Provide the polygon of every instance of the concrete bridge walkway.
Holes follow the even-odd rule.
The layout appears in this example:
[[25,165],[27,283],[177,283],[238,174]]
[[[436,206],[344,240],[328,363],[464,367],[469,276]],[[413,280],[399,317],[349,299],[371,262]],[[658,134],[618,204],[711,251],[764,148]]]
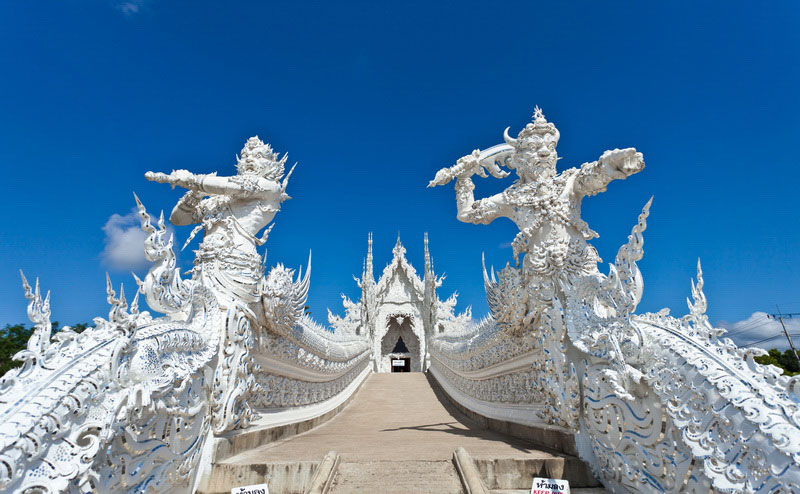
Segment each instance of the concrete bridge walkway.
[[[454,450],[464,448],[474,459],[492,493],[529,492],[532,473],[571,474],[580,483],[592,485],[592,479],[587,480],[585,466],[577,458],[543,451],[531,443],[481,428],[450,405],[443,396],[439,397],[424,373],[371,374],[351,402],[333,419],[305,433],[261,446],[239,454],[223,461],[230,464],[319,461],[331,450],[338,452],[340,461],[330,492],[334,494],[364,493],[441,494],[461,494],[464,490],[453,462]],[[511,484],[514,475],[526,477],[519,486]],[[518,490],[526,485],[528,490]]]

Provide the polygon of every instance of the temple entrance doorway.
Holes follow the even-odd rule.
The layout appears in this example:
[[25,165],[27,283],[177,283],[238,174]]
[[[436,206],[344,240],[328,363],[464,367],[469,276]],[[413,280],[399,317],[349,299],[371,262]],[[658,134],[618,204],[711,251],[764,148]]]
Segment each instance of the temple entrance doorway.
[[420,341],[413,329],[413,319],[409,317],[396,316],[389,319],[387,331],[381,341],[381,354],[378,367],[378,372],[421,372]]

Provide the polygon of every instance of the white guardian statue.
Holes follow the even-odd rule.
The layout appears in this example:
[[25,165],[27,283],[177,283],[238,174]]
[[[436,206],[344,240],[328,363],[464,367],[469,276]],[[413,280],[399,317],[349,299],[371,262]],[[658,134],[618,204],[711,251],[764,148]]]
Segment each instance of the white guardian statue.
[[[519,134],[516,139],[509,137],[507,128],[504,134],[506,144],[493,147],[483,152],[478,150],[460,159],[454,167],[440,170],[429,186],[443,185],[456,178],[455,185],[459,220],[477,224],[487,224],[500,217],[510,218],[520,230],[512,244],[515,260],[519,266],[519,255],[525,253],[520,275],[522,282],[509,291],[497,294],[509,296],[515,303],[508,304],[511,300],[494,300],[493,308],[512,307],[521,312],[504,314],[497,320],[514,333],[537,320],[544,308],[549,306],[559,286],[559,279],[566,281],[576,276],[593,273],[600,258],[586,241],[598,236],[581,218],[580,209],[583,198],[605,191],[608,183],[615,179],[623,179],[642,170],[644,166],[642,155],[633,148],[607,151],[596,161],[584,164],[579,168],[571,168],[559,174],[555,169],[558,158],[556,148],[560,135],[556,127],[546,120],[541,110],[537,107],[533,119]],[[507,190],[490,197],[475,201],[473,175],[486,176],[485,169],[500,179],[508,175],[497,166],[500,161],[517,173],[518,179]]]
[[[643,237],[650,201],[646,204],[637,224],[606,275],[598,271],[599,256],[587,241],[597,236],[579,216],[582,198],[602,192],[612,180],[625,178],[644,169],[643,155],[632,148],[604,152],[598,160],[556,173],[558,132],[537,107],[532,120],[514,139],[505,130],[505,143],[462,157],[454,166],[440,170],[428,186],[443,185],[454,179],[459,221],[487,224],[499,217],[509,217],[520,229],[512,244],[518,268],[508,266],[496,274],[483,273],[491,317],[469,327],[435,337],[430,346],[432,372],[448,392],[466,406],[492,418],[512,421],[573,437],[577,452],[613,492],[748,492],[800,492],[800,403],[798,396],[800,378],[782,376],[778,368],[758,364],[752,359],[764,350],[741,349],[708,322],[700,266],[688,316],[676,320],[665,310],[655,314],[634,315],[643,292],[643,280],[636,263],[643,255]],[[472,176],[506,178],[505,166],[515,171],[519,178],[502,193],[475,201]]]
[[[285,156],[279,159],[269,146],[253,136],[238,155],[236,176],[198,175],[181,169],[168,174],[147,172],[147,179],[189,189],[173,210],[170,220],[177,225],[198,224],[189,239],[204,229],[205,235],[197,251],[191,279],[182,280],[162,215],[155,228],[142,203],[136,198],[143,230],[148,234],[144,246],[145,255],[153,264],[129,306],[121,287],[118,297],[108,281],[109,319],[95,318],[94,326],[79,334],[66,328],[51,337],[49,292],[43,299],[38,280],[33,290],[23,276],[23,285],[35,331],[25,350],[14,356],[24,364],[0,378],[0,491],[12,493],[110,492],[189,493],[206,481],[211,458],[221,459],[230,454],[230,433],[254,427],[270,428],[270,415],[259,413],[264,410],[285,412],[281,417],[302,417],[311,408],[325,414],[339,405],[346,394],[354,391],[369,371],[370,346],[362,336],[330,332],[303,313],[310,282],[309,272],[296,274],[279,263],[264,277],[264,263],[256,248],[266,242],[269,229],[259,237],[286,199]],[[151,309],[166,314],[156,318],[138,308],[140,292]]]

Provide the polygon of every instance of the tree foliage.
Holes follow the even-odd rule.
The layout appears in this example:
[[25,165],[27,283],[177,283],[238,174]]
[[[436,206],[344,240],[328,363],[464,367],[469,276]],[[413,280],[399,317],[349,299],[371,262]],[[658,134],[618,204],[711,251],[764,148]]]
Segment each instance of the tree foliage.
[[759,363],[767,365],[768,364],[776,366],[782,369],[786,375],[792,376],[800,373],[800,368],[795,357],[790,349],[783,352],[777,349],[770,349],[767,355],[756,357],[754,360]]
[[[20,366],[21,362],[13,360],[14,355],[27,347],[27,343],[33,331],[33,327],[28,327],[24,324],[19,324],[13,325],[6,324],[4,328],[0,329],[0,377],[11,369]],[[70,327],[74,331],[80,333],[90,326],[86,323],[81,323]],[[52,333],[56,332],[62,329],[59,325],[58,320],[52,323]]]

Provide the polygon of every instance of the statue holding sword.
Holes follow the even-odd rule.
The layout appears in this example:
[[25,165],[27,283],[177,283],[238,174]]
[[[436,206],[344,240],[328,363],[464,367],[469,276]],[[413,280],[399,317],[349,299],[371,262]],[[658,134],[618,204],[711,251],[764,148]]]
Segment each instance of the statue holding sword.
[[[514,298],[518,303],[495,304],[498,311],[510,311],[512,305],[526,307],[519,313],[495,314],[499,322],[515,332],[536,320],[544,308],[548,307],[559,289],[559,281],[568,282],[574,276],[596,273],[600,259],[596,251],[587,241],[598,236],[580,216],[582,198],[605,191],[608,184],[615,179],[623,179],[644,169],[643,155],[632,148],[605,151],[598,160],[582,164],[579,168],[570,168],[560,173],[556,172],[557,155],[556,148],[560,134],[554,124],[547,121],[542,111],[537,106],[532,120],[515,138],[509,137],[508,127],[504,133],[505,143],[460,158],[454,166],[440,170],[428,186],[444,185],[455,179],[457,216],[460,221],[477,224],[488,224],[500,217],[510,218],[520,230],[512,244],[517,267],[523,254],[521,272],[508,274],[519,278],[519,282],[501,296]],[[503,178],[509,175],[501,166],[514,170],[519,178],[504,191],[489,197],[475,200],[473,175]]]

